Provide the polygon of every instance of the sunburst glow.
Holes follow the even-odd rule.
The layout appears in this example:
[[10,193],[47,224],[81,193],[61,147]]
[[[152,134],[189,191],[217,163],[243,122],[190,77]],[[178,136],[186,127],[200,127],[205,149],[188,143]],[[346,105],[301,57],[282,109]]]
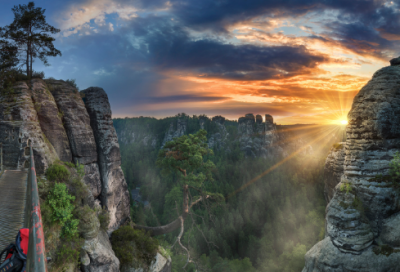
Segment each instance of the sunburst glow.
[[343,125],[347,125],[348,123],[348,121],[346,120],[342,120],[339,122]]

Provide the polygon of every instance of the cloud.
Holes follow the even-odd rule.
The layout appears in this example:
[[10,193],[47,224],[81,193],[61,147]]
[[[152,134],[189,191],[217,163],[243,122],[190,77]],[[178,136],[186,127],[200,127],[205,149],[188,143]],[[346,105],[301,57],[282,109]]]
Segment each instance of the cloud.
[[86,35],[89,33],[86,31],[90,26],[103,27],[113,32],[113,26],[106,23],[106,15],[117,14],[118,18],[124,20],[128,20],[137,17],[138,8],[128,1],[126,3],[122,2],[106,0],[86,0],[88,1],[71,2],[68,8],[64,11],[62,16],[58,19],[58,23],[62,31],[62,35],[65,37],[75,34],[81,31]]
[[209,0],[196,1],[186,0],[171,0],[172,9],[175,14],[188,25],[192,27],[205,28],[212,28],[220,31],[224,31],[227,25],[233,24],[237,22],[248,20],[255,17],[267,15],[274,18],[291,17],[297,17],[312,12],[321,12],[327,9],[340,10],[341,13],[351,14],[366,13],[373,11],[382,5],[386,1],[380,0],[375,1],[367,0],[352,1],[344,0],[272,0],[268,1],[262,0],[254,0],[250,1],[236,0],[221,1]]
[[236,80],[262,80],[276,78],[287,78],[299,75],[317,73],[319,64],[333,62],[327,55],[310,52],[304,45],[282,46],[260,46],[249,44],[236,44],[226,43],[220,40],[207,38],[193,38],[180,26],[169,20],[157,17],[149,17],[147,18],[138,18],[132,22],[128,29],[132,31],[137,39],[140,39],[147,49],[147,54],[152,64],[160,70],[178,70],[204,78],[220,78]]

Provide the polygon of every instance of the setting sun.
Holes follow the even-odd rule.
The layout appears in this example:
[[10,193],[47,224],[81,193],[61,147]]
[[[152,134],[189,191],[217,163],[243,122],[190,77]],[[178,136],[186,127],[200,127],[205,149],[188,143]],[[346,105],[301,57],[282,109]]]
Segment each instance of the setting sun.
[[347,125],[348,123],[348,121],[346,120],[342,120],[340,121],[342,125]]

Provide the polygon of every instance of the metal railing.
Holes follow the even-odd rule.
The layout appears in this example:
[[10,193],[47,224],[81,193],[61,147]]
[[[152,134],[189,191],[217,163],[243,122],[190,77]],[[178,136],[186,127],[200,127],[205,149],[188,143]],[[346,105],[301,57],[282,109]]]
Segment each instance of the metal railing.
[[3,146],[1,142],[0,145],[0,176],[1,176],[4,170],[3,163]]
[[47,271],[47,263],[45,251],[44,235],[42,221],[41,217],[40,202],[38,191],[37,181],[34,160],[33,150],[30,144],[30,167],[28,171],[27,192],[25,212],[25,226],[29,228],[29,239],[26,270],[28,272],[43,272]]

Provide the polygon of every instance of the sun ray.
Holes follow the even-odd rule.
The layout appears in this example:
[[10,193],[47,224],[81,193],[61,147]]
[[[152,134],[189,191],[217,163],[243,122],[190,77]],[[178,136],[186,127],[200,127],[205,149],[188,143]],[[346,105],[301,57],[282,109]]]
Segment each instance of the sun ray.
[[318,137],[308,143],[308,145],[305,145],[300,148],[277,163],[265,171],[249,181],[238,189],[229,195],[228,195],[227,199],[228,199],[232,197],[252,184],[261,178],[280,166],[287,161],[291,159],[305,150],[310,144],[320,140],[324,138],[335,130],[337,129],[337,127],[333,127]]

